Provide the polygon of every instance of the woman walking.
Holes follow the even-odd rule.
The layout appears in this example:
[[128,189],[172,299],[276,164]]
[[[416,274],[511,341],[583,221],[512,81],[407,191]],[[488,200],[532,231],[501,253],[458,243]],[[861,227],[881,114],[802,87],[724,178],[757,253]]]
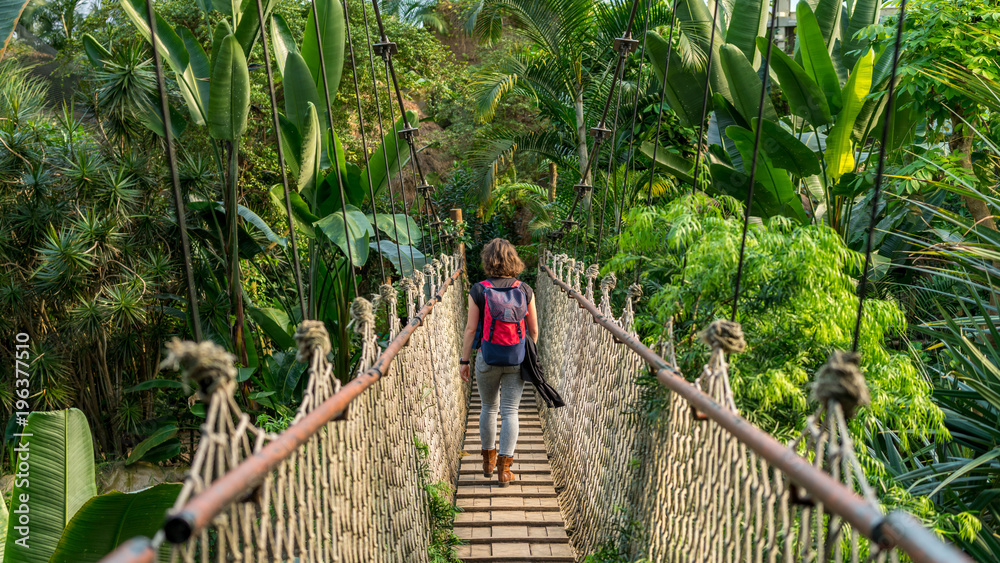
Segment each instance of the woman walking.
[[[478,350],[475,362],[476,379],[482,403],[480,426],[484,477],[492,477],[494,470],[498,472],[499,485],[506,488],[515,477],[511,469],[519,429],[518,410],[524,386],[521,376],[520,365],[524,358],[526,337],[537,342],[538,326],[532,288],[516,279],[525,267],[513,245],[505,239],[495,238],[486,245],[481,254],[482,267],[488,279],[473,285],[469,292],[467,325],[464,334],[460,371],[463,381],[469,381],[471,350]],[[496,450],[497,416],[499,410],[502,425],[499,442],[499,457]]]

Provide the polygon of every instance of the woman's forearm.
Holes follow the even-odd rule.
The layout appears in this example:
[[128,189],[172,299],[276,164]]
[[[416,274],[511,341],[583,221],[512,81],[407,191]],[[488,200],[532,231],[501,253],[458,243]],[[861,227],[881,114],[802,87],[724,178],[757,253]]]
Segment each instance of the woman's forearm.
[[475,330],[470,331],[466,329],[464,332],[462,350],[462,359],[471,359],[471,354],[473,341],[475,336]]

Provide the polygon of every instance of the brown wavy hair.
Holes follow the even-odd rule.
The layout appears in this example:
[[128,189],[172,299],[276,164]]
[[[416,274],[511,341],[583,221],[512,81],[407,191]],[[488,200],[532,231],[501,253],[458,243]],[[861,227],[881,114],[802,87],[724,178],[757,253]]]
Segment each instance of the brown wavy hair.
[[515,247],[507,239],[495,238],[485,245],[481,253],[481,262],[482,268],[488,277],[515,277],[523,271],[525,266],[519,256]]

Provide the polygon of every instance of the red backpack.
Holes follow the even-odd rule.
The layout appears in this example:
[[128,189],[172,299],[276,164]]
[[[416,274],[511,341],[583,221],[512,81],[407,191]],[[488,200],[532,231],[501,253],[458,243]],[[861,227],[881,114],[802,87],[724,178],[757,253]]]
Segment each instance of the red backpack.
[[480,351],[486,364],[494,366],[513,366],[520,365],[524,358],[526,333],[524,320],[528,311],[527,297],[523,289],[519,287],[521,282],[516,280],[511,287],[501,288],[495,287],[487,280],[482,281],[485,306],[483,311],[484,317]]

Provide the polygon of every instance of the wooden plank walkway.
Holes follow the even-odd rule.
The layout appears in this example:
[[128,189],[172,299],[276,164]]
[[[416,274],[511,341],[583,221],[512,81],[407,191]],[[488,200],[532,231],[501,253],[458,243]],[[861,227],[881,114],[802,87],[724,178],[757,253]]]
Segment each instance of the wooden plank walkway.
[[467,562],[574,562],[575,557],[567,536],[552,480],[551,471],[542,437],[534,390],[527,384],[519,412],[520,429],[512,470],[516,477],[510,486],[501,489],[497,484],[497,473],[491,478],[483,477],[479,424],[481,401],[474,382],[464,447],[457,486],[457,505],[465,510],[457,515],[454,532],[469,545],[458,546],[458,556]]

